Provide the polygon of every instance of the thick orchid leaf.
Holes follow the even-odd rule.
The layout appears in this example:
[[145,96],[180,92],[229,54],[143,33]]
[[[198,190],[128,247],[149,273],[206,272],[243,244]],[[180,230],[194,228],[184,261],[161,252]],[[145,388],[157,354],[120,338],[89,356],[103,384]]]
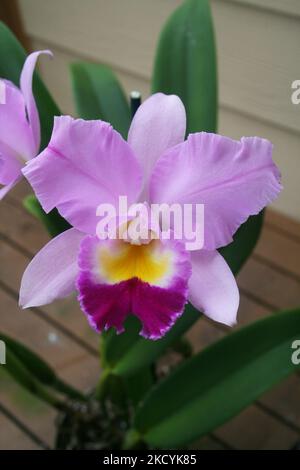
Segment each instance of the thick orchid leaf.
[[139,371],[135,376],[129,377],[126,381],[126,390],[131,402],[134,407],[138,406],[141,401],[142,401],[149,391],[154,384],[155,373],[154,366],[149,368],[149,366]]
[[108,334],[105,340],[104,353],[104,362],[108,368],[110,368],[113,373],[129,377],[135,374],[143,368],[151,364],[186,331],[200,318],[201,314],[188,304],[184,313],[167,334],[162,339],[155,341],[144,339],[138,333],[141,328],[139,321],[134,317],[128,318],[125,324],[125,332],[121,335],[117,335],[112,329]]
[[58,392],[66,395],[71,399],[77,399],[82,400],[84,398],[80,392],[62,381],[57,377],[53,369],[35,353],[17,341],[0,332],[0,339],[5,342],[6,358],[5,370],[18,382],[31,392],[36,394],[40,389],[40,385],[52,388]]
[[6,352],[6,359],[7,363],[5,367],[5,371],[13,377],[16,382],[27,390],[27,391],[45,401],[55,407],[58,403],[53,396],[53,401],[50,394],[48,395],[46,391],[29,371],[23,365],[17,356],[9,349]]
[[162,448],[180,447],[206,434],[227,421],[269,389],[299,367],[292,362],[292,343],[300,334],[300,309],[278,313],[228,335],[181,365],[155,387],[144,400],[135,417],[135,428],[150,446]]
[[74,96],[79,116],[84,119],[100,119],[108,122],[126,138],[130,123],[130,111],[129,106],[122,88],[113,72],[106,66],[99,64],[80,62],[71,64],[71,72]]
[[140,323],[136,317],[128,317],[125,322],[125,332],[120,335],[119,336],[113,328],[103,332],[100,339],[101,343],[101,362],[102,366],[111,369],[113,369],[120,359],[126,355],[128,351],[138,339],[142,339],[138,334],[141,327]]
[[[0,22],[0,77],[12,81],[15,85],[19,86],[20,75],[22,70],[23,65],[27,55],[25,51],[13,34],[4,23]],[[48,144],[52,132],[53,122],[53,116],[61,114],[57,106],[43,83],[37,73],[34,73],[33,89],[39,113],[41,124],[41,148],[44,148]],[[46,58],[45,60],[50,60]]]
[[52,210],[51,212],[47,214],[45,213],[36,197],[33,195],[29,195],[24,199],[23,203],[25,207],[28,211],[30,213],[40,220],[45,226],[51,236],[54,237],[71,227],[69,223],[58,213],[57,209]]
[[176,94],[182,99],[187,111],[187,133],[203,131],[216,132],[217,122],[217,78],[216,55],[213,26],[210,8],[208,0],[186,0],[170,17],[162,31],[158,46],[152,82],[152,92],[163,92],[167,94]]
[[264,213],[263,211],[255,216],[251,216],[238,230],[234,236],[234,241],[225,247],[219,250],[222,255],[225,259],[229,265],[233,273],[237,274],[252,252],[259,238],[263,224],[263,219]]

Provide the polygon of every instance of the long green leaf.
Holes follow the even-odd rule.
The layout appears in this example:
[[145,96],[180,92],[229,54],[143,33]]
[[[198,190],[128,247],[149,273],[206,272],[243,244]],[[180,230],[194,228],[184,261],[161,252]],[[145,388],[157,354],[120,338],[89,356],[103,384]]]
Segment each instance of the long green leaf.
[[[0,22],[0,77],[12,81],[15,85],[19,86],[20,75],[22,70],[23,65],[27,55],[24,49],[12,33],[4,23]],[[33,90],[39,112],[41,124],[41,148],[44,148],[48,143],[52,132],[53,122],[53,117],[56,115],[60,115],[60,111],[43,83],[37,73],[34,73]],[[49,60],[47,57],[43,60]],[[53,62],[53,68],[55,65]]]
[[29,391],[33,392],[41,387],[37,384],[53,388],[58,392],[66,394],[71,399],[84,399],[83,395],[75,389],[62,381],[56,375],[53,369],[43,360],[39,356],[19,342],[0,332],[0,339],[4,341],[6,348],[7,359],[5,369],[9,373],[21,384],[26,387]]
[[15,380],[19,384],[32,394],[36,396],[50,405],[58,409],[62,409],[63,405],[59,398],[54,395],[45,388],[23,365],[16,355],[9,349],[6,352],[6,358],[7,362],[5,366],[5,371],[11,375]]
[[101,119],[108,122],[126,138],[130,123],[130,113],[129,106],[124,93],[116,77],[110,69],[104,65],[91,63],[79,62],[71,64],[71,75],[74,95],[78,113],[82,119]]
[[217,122],[217,87],[216,54],[212,19],[208,0],[186,0],[170,17],[162,31],[160,38],[156,56],[152,85],[153,92],[161,92],[179,95],[187,109],[187,133],[203,131],[216,132]]
[[126,380],[126,386],[127,392],[131,402],[135,407],[143,400],[145,396],[153,385],[154,383],[154,370],[150,367],[148,367],[143,369],[138,373],[131,377]]
[[168,377],[157,385],[144,400],[135,417],[135,427],[150,446],[162,448],[178,447],[184,445],[216,428],[238,413],[263,393],[291,373],[298,367],[292,363],[291,357],[292,351],[291,344],[300,334],[300,309],[291,311],[283,312],[264,319],[231,334],[214,344],[179,367]]
[[258,215],[249,217],[249,218],[238,230],[233,237],[234,241],[225,247],[219,250],[222,255],[225,259],[229,265],[233,273],[237,274],[244,264],[252,252],[259,238],[263,224],[263,219],[264,213],[262,210]]

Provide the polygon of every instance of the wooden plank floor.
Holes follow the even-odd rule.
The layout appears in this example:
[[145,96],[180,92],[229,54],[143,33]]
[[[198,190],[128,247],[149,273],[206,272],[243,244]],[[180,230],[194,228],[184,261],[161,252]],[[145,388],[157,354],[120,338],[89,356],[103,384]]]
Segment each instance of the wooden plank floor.
[[[17,304],[19,283],[25,267],[33,256],[47,241],[48,237],[40,223],[28,214],[22,206],[22,197],[30,191],[23,181],[0,205],[0,301],[1,331],[21,340],[48,361],[64,379],[84,390],[95,385],[99,371],[97,353],[98,337],[88,326],[74,298],[57,302],[50,306],[21,311]],[[238,327],[270,314],[275,310],[300,306],[300,224],[272,211],[268,210],[262,235],[254,253],[238,277],[241,294]],[[267,393],[238,416],[196,444],[201,449],[291,449],[300,437],[300,376],[295,374]],[[26,393],[7,376],[2,365],[0,369],[0,449],[32,449],[49,448],[53,447],[55,414],[52,409]],[[228,329],[203,318],[187,333],[197,351],[223,336]]]

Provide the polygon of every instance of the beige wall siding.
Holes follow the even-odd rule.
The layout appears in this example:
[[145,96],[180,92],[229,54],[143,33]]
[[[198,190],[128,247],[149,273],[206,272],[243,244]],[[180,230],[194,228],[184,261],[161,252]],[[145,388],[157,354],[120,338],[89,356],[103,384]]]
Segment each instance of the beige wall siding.
[[[270,139],[275,144],[275,158],[282,170],[285,189],[275,206],[284,212],[300,219],[300,198],[298,189],[300,177],[300,105],[293,105],[291,101],[291,82],[300,78],[300,0],[211,0],[216,30],[219,60],[220,96],[220,132],[238,138],[244,135],[260,135]],[[42,70],[45,80],[64,112],[74,113],[67,65],[72,61],[80,59],[103,62],[113,67],[127,92],[133,89],[140,89],[145,97],[149,92],[149,83],[156,44],[160,29],[170,13],[180,4],[179,0],[52,0],[19,0],[25,27],[35,48],[50,47],[56,56],[54,62],[43,59]]]
[[296,15],[300,16],[300,4],[299,0],[227,0],[237,3],[258,8],[269,10],[280,13],[280,14],[291,15],[293,16]]

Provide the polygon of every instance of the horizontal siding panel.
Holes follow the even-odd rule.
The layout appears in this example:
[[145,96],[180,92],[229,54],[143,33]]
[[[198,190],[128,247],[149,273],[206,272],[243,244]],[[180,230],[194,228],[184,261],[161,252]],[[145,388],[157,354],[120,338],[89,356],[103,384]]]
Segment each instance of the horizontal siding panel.
[[[296,218],[300,219],[300,211],[299,202],[296,196],[299,192],[299,160],[300,138],[297,134],[285,131],[230,109],[223,105],[220,110],[220,121],[219,129],[220,133],[239,139],[242,136],[252,136],[256,135],[265,137],[272,141],[274,145],[274,156],[275,160],[283,172],[283,183],[285,188],[280,197],[274,206],[286,214]],[[63,112],[75,115],[70,84],[69,69],[69,64],[79,58],[54,48],[54,61],[50,61],[45,58],[40,61],[42,74],[46,83],[53,94]],[[149,81],[136,77],[124,72],[115,71],[128,95],[132,89],[137,89],[141,91],[144,98],[148,96],[150,87]],[[48,45],[38,41],[33,44],[35,49],[42,49]]]
[[252,6],[271,10],[275,12],[290,15],[295,15],[300,16],[300,4],[299,0],[224,0],[229,1],[246,5],[250,5]]
[[[300,31],[300,19],[283,16],[230,1],[213,0],[212,4],[216,29],[219,58],[220,90],[220,103],[226,106],[300,133],[299,108],[291,103],[291,82],[299,78],[300,51],[295,45],[299,43]],[[172,10],[180,4],[180,0],[117,0],[70,0],[43,2],[36,0],[20,0],[26,31],[34,38],[46,41],[50,46],[63,47],[72,53],[94,60],[104,62],[126,72],[146,79],[150,79],[156,43],[162,26]]]
[[155,46],[161,27],[175,7],[181,4],[181,0],[83,0],[54,0],[42,2],[38,0],[19,0],[20,7],[24,22],[25,29],[31,36],[65,48],[95,60],[102,60],[122,69],[130,71],[144,77],[149,78],[151,70]]
[[300,106],[293,105],[291,101],[291,82],[300,77],[299,65],[300,61],[300,49],[295,45],[299,43],[300,33],[300,23],[298,19],[278,15],[262,10],[246,7],[236,4],[219,1],[214,1],[213,5],[219,57],[220,83],[220,95],[221,103],[284,128],[288,128],[300,133]]
[[[57,103],[62,111],[69,114],[76,115],[71,86],[71,81],[69,69],[69,64],[79,60],[86,60],[86,59],[60,50],[53,47],[51,49],[54,55],[54,59],[50,60],[46,57],[39,60],[39,69],[43,77],[44,82],[48,87]],[[142,97],[145,98],[149,95],[150,89],[149,80],[135,76],[129,73],[113,69],[122,84],[124,91],[129,95],[132,90],[138,90],[142,93]],[[41,50],[49,47],[49,45],[43,41],[33,40],[32,45],[34,50]]]

